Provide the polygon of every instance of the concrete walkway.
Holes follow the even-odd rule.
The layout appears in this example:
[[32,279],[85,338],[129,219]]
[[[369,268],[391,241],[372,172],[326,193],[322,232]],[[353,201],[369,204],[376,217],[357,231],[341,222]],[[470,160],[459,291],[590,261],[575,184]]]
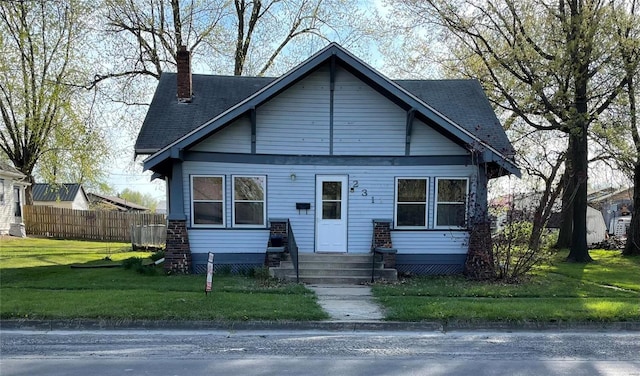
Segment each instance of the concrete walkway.
[[356,321],[360,322],[373,321],[381,321],[384,317],[384,313],[381,307],[373,301],[371,290],[370,286],[350,285],[317,285],[307,285],[306,287],[314,291],[317,295],[319,305],[331,316],[330,320],[339,321]]

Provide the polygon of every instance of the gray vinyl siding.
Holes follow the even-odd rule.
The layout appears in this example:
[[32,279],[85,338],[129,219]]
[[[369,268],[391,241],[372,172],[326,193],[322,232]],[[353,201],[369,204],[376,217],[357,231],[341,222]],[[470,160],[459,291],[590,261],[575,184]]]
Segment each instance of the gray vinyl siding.
[[411,136],[410,155],[467,155],[468,151],[453,142],[418,119],[414,119]]
[[[474,166],[319,166],[300,165],[294,166],[196,162],[183,162],[183,192],[185,199],[184,211],[189,227],[191,222],[190,214],[191,196],[189,175],[225,175],[225,212],[227,229],[189,229],[192,253],[209,252],[213,246],[217,252],[265,252],[269,232],[266,226],[261,229],[230,229],[232,204],[231,193],[231,176],[236,175],[267,175],[267,218],[289,218],[301,253],[315,250],[315,175],[348,175],[349,187],[358,181],[358,187],[348,194],[348,252],[353,253],[366,253],[370,251],[372,232],[372,218],[393,218],[394,208],[395,176],[421,176],[430,177],[431,186],[436,177],[447,176],[472,177]],[[431,249],[435,252],[466,253],[466,245],[456,237],[460,232],[426,230],[428,231],[393,231],[392,240],[399,253],[424,253]],[[299,202],[312,204],[308,212],[296,210],[294,205]],[[429,209],[433,210],[434,188],[430,188]],[[427,249],[419,244],[430,244]],[[295,180],[291,180],[291,174],[296,174]]]
[[329,73],[327,68],[321,68],[265,104],[257,108],[256,150],[257,154],[329,155],[329,112]]
[[235,153],[251,153],[251,128],[250,121],[247,117],[243,117],[215,134],[205,139],[190,149],[196,151],[226,152]]
[[336,83],[334,107],[334,140],[333,151],[335,155],[405,155],[406,112],[372,88],[342,68],[336,70]]
[[[329,155],[331,150],[329,69],[322,68],[256,109],[256,154],[299,155]],[[406,147],[406,112],[366,84],[342,68],[337,68],[334,94],[333,155],[388,156],[404,156]],[[251,127],[249,119],[245,116],[191,148],[196,151],[251,153]],[[451,155],[467,155],[467,151],[416,118],[412,128],[410,155],[422,156]]]

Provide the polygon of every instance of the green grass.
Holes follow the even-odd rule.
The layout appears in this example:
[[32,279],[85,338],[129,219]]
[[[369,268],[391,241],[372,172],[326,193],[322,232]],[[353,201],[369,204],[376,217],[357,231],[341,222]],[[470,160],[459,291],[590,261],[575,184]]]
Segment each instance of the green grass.
[[214,276],[212,293],[204,295],[204,275],[166,276],[160,272],[156,275],[145,275],[121,268],[89,269],[71,269],[71,264],[100,264],[117,263],[130,257],[148,257],[151,253],[139,252],[129,252],[130,248],[128,244],[32,239],[0,238],[0,318],[53,319],[151,319],[174,320],[317,320],[328,318],[318,305],[314,294],[301,285],[276,283],[271,280],[262,280],[239,276]]
[[386,307],[388,320],[412,321],[433,320],[492,321],[597,321],[601,322],[622,321],[640,321],[640,257],[622,257],[619,252],[605,251],[590,251],[595,262],[588,264],[576,264],[563,262],[567,252],[559,252],[551,265],[539,267],[529,281],[518,285],[470,282],[459,276],[410,278],[398,284],[374,286],[373,291],[379,302]]

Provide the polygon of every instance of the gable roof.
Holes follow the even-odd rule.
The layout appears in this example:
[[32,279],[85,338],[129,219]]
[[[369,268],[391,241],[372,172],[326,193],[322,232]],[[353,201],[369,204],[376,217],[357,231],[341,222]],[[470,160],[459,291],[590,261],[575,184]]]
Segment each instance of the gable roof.
[[236,76],[192,75],[192,82],[194,95],[190,103],[181,103],[176,99],[177,85],[177,73],[162,73],[152,101],[134,147],[136,154],[152,154],[168,144],[210,120],[261,89],[266,85],[275,80],[275,78]]
[[33,201],[74,201],[79,191],[87,198],[83,188],[80,184],[74,183],[54,184],[56,185],[45,183],[35,183],[32,188]]
[[9,164],[5,162],[0,161],[0,174],[6,176],[8,176],[14,178],[21,179],[26,177],[26,175],[22,173],[18,170]]
[[120,197],[104,195],[95,193],[87,193],[93,203],[102,202],[112,206],[116,209],[123,211],[149,211],[150,209],[146,207],[121,198]]
[[[335,43],[331,44],[288,73],[278,78],[232,77],[193,75],[194,100],[190,103],[179,103],[175,98],[175,74],[163,75],[136,143],[136,154],[156,152],[144,161],[144,169],[152,169],[234,120],[272,98],[307,76],[324,64],[338,64],[388,98],[407,110],[413,109],[424,120],[439,131],[462,144],[469,145],[482,152],[484,161],[497,163],[511,173],[520,174],[513,160],[513,149],[493,111],[479,83],[474,80],[417,81],[411,80],[393,82],[379,73]],[[221,112],[214,114],[246,93],[253,92]],[[208,85],[217,87],[217,92],[211,97],[205,97],[212,90]],[[238,89],[239,84],[247,84],[247,90]],[[197,123],[208,116],[212,117],[203,123]],[[230,94],[226,96],[226,89],[230,89]],[[178,136],[173,142],[168,139]],[[197,101],[193,109],[188,109]],[[159,128],[158,134],[153,130]]]

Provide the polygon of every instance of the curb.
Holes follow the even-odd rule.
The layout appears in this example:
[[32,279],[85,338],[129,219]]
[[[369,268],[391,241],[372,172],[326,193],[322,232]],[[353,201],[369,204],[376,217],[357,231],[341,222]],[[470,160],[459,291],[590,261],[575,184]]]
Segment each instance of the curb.
[[0,320],[0,330],[20,330],[39,331],[70,330],[212,330],[235,331],[281,331],[285,330],[353,332],[364,331],[414,332],[418,331],[433,332],[472,331],[628,331],[640,331],[640,322],[536,322],[407,322],[385,321],[235,321],[203,321],[123,320],[77,320]]

